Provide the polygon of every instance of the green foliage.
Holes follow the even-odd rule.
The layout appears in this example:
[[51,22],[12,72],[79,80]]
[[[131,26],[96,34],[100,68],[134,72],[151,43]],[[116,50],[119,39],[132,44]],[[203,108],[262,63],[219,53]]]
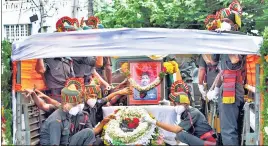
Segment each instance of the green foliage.
[[2,52],[1,50],[2,56],[1,60],[2,62],[2,68],[3,70],[1,76],[1,97],[2,105],[0,105],[4,107],[4,117],[6,120],[5,126],[6,130],[4,133],[5,137],[6,140],[8,145],[12,144],[12,111],[11,107],[12,103],[11,88],[12,87],[11,82],[11,68],[10,64],[11,52],[11,43],[10,43],[7,41],[2,41]]
[[262,128],[264,135],[264,145],[268,145],[268,135],[265,133],[264,128],[264,127],[268,127],[268,91],[268,61],[266,61],[265,56],[267,56],[268,54],[268,27],[266,27],[263,34],[263,40],[264,38],[263,44],[261,48],[261,52],[263,65],[264,75],[262,83],[262,93],[264,93],[264,101],[263,106],[264,104],[264,110],[262,114],[263,114],[264,123]]
[[[158,0],[115,0],[110,4],[105,3],[101,0],[95,0],[95,10],[96,16],[98,16],[106,28],[113,28],[128,27],[132,28],[149,27],[177,28],[200,29],[205,29],[204,22],[205,19],[208,14],[212,14],[216,11],[222,8],[226,8],[230,4],[231,0],[165,0],[164,1]],[[243,13],[242,21],[243,25],[241,29],[242,32],[247,32],[252,34],[251,30],[257,30],[261,32],[264,30],[264,26],[268,23],[268,2],[262,3],[258,0],[241,0],[244,14]]]

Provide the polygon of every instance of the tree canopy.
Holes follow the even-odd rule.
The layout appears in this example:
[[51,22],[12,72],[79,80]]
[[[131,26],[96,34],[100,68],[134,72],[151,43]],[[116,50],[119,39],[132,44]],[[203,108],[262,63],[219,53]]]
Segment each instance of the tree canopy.
[[[176,28],[191,29],[205,29],[204,22],[205,19],[208,14],[212,14],[222,8],[226,8],[233,0],[164,0],[113,0],[111,3],[103,2],[103,0],[95,0],[94,4],[95,15],[98,16],[106,28],[116,28],[127,27],[131,28],[150,27]],[[240,0],[241,4],[243,8],[242,25],[241,31],[244,32],[252,33],[251,30],[257,30],[262,32],[265,26],[268,22],[268,2],[264,2],[263,0]]]

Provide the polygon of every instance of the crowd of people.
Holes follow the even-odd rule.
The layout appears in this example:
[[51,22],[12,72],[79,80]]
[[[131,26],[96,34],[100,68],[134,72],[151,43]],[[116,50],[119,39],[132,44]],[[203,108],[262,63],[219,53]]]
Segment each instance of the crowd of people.
[[[47,118],[41,127],[40,140],[40,145],[104,145],[101,135],[102,129],[105,124],[116,117],[113,115],[103,118],[102,107],[114,105],[122,96],[133,94],[133,90],[126,86],[125,82],[121,83],[115,89],[111,85],[111,71],[104,71],[111,69],[111,62],[109,57],[74,57],[72,58],[65,57],[59,58],[39,59],[36,66],[37,72],[43,75],[45,80],[46,85],[49,90],[42,92],[37,89],[26,89],[24,94],[26,98],[30,97],[41,110],[45,111]],[[207,99],[216,101],[218,100],[219,105],[222,141],[224,145],[239,145],[238,117],[244,102],[244,87],[243,89],[245,57],[244,55],[200,55],[199,62],[199,89],[203,96],[203,100]],[[189,95],[184,92],[170,93],[169,98],[175,108],[178,117],[182,121],[176,125],[172,125],[154,120],[149,117],[142,117],[143,121],[154,124],[167,131],[176,133],[176,139],[189,145],[217,145],[217,136],[213,129],[209,124],[205,114],[190,105]],[[99,82],[98,84],[94,83],[96,78]],[[112,92],[105,93],[108,89]]]

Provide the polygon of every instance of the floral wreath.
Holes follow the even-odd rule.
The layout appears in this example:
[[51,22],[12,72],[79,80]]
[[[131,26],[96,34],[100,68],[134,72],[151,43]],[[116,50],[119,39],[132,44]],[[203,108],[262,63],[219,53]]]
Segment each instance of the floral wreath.
[[[127,78],[128,82],[129,80],[130,85],[136,89],[140,92],[145,92],[150,90],[154,88],[160,84],[165,76],[169,74],[173,74],[179,71],[178,66],[178,65],[176,61],[167,61],[169,62],[164,62],[163,65],[162,71],[160,72],[158,77],[152,82],[148,85],[144,86],[140,86],[130,75],[130,73],[128,69],[124,74]],[[150,74],[150,68],[146,68],[148,69],[144,72],[146,72]],[[140,71],[139,71],[137,72],[142,72]]]
[[159,145],[163,145],[164,141],[163,140],[163,136],[159,134],[159,130],[158,129],[155,125],[147,123],[148,122],[141,122],[141,118],[150,115],[153,119],[154,117],[148,113],[145,109],[137,107],[124,107],[117,109],[114,113],[117,118],[109,121],[103,128],[102,138],[104,141],[105,145],[141,145],[139,144],[146,145],[150,145],[154,144]]

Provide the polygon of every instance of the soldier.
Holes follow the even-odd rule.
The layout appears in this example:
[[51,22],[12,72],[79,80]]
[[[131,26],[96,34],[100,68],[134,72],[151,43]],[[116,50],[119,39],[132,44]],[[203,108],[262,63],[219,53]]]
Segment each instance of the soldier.
[[96,63],[97,59],[102,59],[99,57],[72,57],[74,64],[74,69],[75,77],[81,78],[85,78],[84,79],[85,86],[86,84],[90,84],[90,79],[89,77],[93,75],[98,78],[101,83],[106,89],[110,89],[111,87],[97,72],[95,68]]
[[78,113],[82,111],[83,104],[77,104],[82,101],[81,94],[76,88],[73,84],[68,87],[63,88],[62,93],[63,102],[60,108],[51,114],[45,121],[42,126],[40,134],[40,144],[43,145],[90,145],[94,144],[96,140],[94,135],[100,133],[104,125],[112,118],[115,116],[110,116],[101,121],[101,122],[96,128],[92,129],[93,128],[89,120],[84,123],[85,127],[81,127],[77,126],[74,128],[72,128],[72,122],[75,123],[75,121],[81,121],[81,116],[77,116]]
[[102,78],[106,80],[106,83],[107,81],[109,85],[110,84],[112,83],[112,71],[111,67],[112,65],[111,57],[103,57],[103,65],[100,67],[96,68],[96,70]]
[[[85,105],[84,110],[88,112],[90,117],[89,117],[93,126],[97,125],[97,123],[101,121],[103,119],[102,108],[104,106],[108,103],[116,103],[112,100],[118,100],[117,95],[127,95],[132,94],[132,90],[129,89],[131,88],[125,88],[121,90],[117,91],[114,92],[108,95],[107,97],[99,99],[97,98],[97,94],[96,90],[92,90],[91,86],[87,85],[85,87],[85,101],[86,101]],[[100,90],[99,88],[98,90]]]
[[219,60],[219,55],[202,54],[204,55],[200,55],[199,61],[198,78],[199,79],[198,81],[199,85],[198,83],[199,90],[202,95],[202,113],[204,113],[206,117],[207,116],[205,112],[206,97],[206,93],[204,83],[206,83],[207,92],[211,87],[215,79],[219,72],[218,64]]
[[59,102],[61,102],[61,98],[60,93],[61,95],[61,90],[63,89],[68,78],[74,77],[73,67],[72,63],[72,59],[67,57],[64,57],[60,58],[52,58],[42,59],[38,59],[36,66],[36,71],[41,74],[44,75],[45,81],[47,87],[50,91],[50,97],[51,97]]
[[219,104],[220,122],[222,139],[223,145],[239,145],[239,123],[242,118],[239,118],[240,113],[242,110],[244,103],[244,96],[245,92],[244,92],[245,68],[245,62],[246,56],[242,55],[221,55],[220,58],[221,71],[218,75],[219,80],[216,80],[216,89],[209,91],[207,95],[209,100],[213,100],[219,96]]
[[58,109],[49,116],[42,125],[41,131],[40,134],[40,144],[43,145],[69,145],[67,144],[74,145],[92,145],[95,140],[95,138],[93,130],[89,128],[85,129],[77,133],[71,137],[69,136],[70,132],[70,116],[69,111],[70,111],[82,101],[81,97],[81,93],[77,90],[76,89],[75,85],[71,85],[68,87],[66,87],[62,89],[61,93],[62,101],[61,108]]
[[179,119],[182,121],[177,125],[173,125],[160,122],[153,119],[149,116],[145,117],[143,117],[143,120],[155,125],[167,131],[171,132],[176,133],[176,139],[180,141],[189,145],[216,145],[216,136],[210,125],[208,123],[204,115],[197,109],[189,106],[190,102],[188,97],[186,93],[182,92],[174,92],[176,93],[171,93],[169,97],[175,106],[175,110],[177,114],[177,119]]

